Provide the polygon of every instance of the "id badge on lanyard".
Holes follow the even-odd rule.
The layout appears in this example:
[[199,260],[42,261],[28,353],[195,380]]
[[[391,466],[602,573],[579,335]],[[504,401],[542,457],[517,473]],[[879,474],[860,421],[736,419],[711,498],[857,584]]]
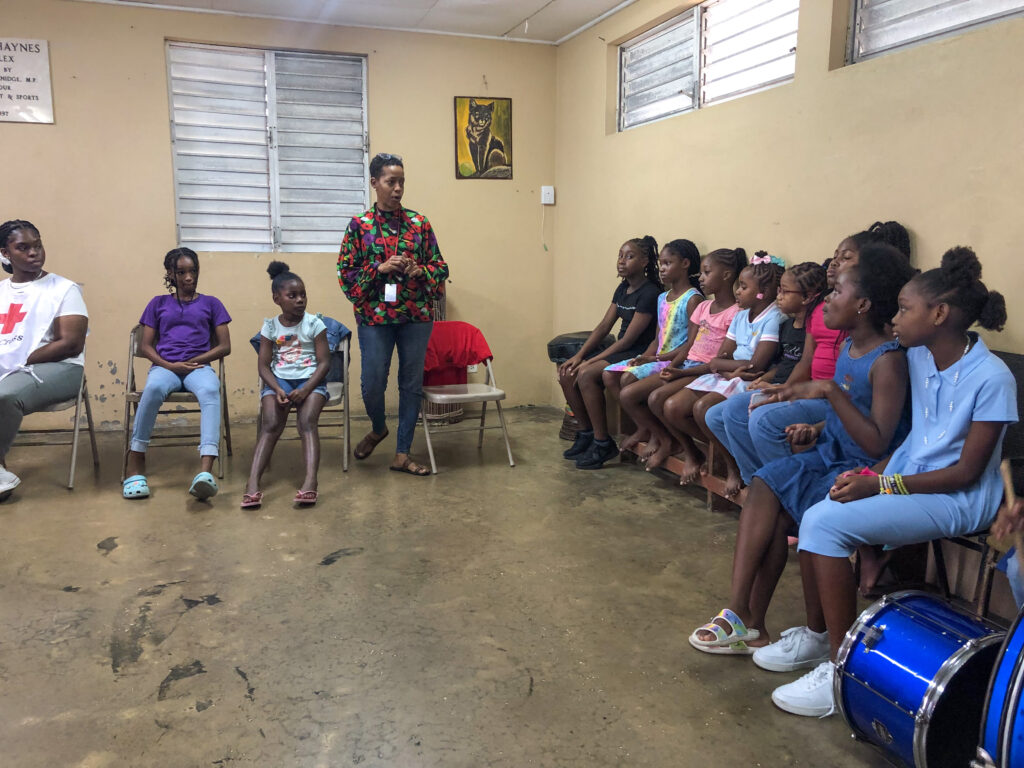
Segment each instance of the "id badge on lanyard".
[[[376,215],[376,223],[381,232],[384,250],[385,261],[388,261],[393,255],[397,255],[398,251],[398,245],[401,237],[402,221],[400,220],[397,233],[391,237],[384,236],[384,222],[382,216]],[[386,283],[384,289],[384,303],[393,303],[397,302],[398,286],[396,282]],[[389,253],[388,249],[389,245],[393,247],[393,253]],[[401,213],[402,220],[406,218],[403,210]]]

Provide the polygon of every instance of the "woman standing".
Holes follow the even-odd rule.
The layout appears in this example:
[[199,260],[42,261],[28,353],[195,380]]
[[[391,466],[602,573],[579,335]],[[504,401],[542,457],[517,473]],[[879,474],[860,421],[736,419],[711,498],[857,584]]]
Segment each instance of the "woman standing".
[[23,416],[77,396],[84,372],[84,346],[88,323],[87,310],[79,287],[72,281],[43,270],[46,256],[38,229],[26,220],[11,220],[0,225],[0,262],[11,278],[0,282],[0,494],[8,493],[20,484],[20,479],[6,468],[5,458],[18,432]]
[[448,268],[441,255],[428,218],[401,205],[406,180],[402,158],[381,152],[370,161],[370,182],[377,199],[373,208],[351,220],[341,245],[338,266],[339,283],[354,307],[362,363],[361,380],[362,395],[372,429],[355,447],[355,459],[366,459],[388,434],[385,416],[385,394],[393,350],[398,347],[399,414],[396,453],[389,469],[419,476],[428,476],[431,470],[408,457],[420,409],[425,354],[432,329],[430,299],[448,277]]

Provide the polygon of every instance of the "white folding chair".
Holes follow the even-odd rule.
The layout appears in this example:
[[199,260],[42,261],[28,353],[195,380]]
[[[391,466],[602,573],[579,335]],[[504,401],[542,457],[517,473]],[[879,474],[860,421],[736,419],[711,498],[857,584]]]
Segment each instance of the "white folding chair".
[[[501,404],[507,394],[496,385],[490,350],[481,331],[471,324],[458,321],[435,321],[431,345],[438,358],[445,360],[452,354],[452,350],[443,348],[448,335],[444,326],[457,327],[464,333],[473,335],[476,341],[469,346],[487,352],[464,362],[466,365],[485,364],[486,378],[484,383],[470,382],[463,384],[452,384],[423,386],[423,401],[443,405],[482,403],[479,425],[459,428],[445,427],[444,433],[472,431],[478,432],[478,449],[482,449],[484,429],[502,429],[510,466],[515,466],[509,440],[508,431]],[[432,437],[424,409],[421,409],[421,418],[433,475],[438,473],[432,443]],[[499,425],[486,426],[487,405],[494,401],[498,413]]]
[[[122,483],[126,476],[131,433],[134,419],[143,391],[137,388],[134,364],[136,359],[142,357],[138,351],[142,336],[142,324],[135,326],[130,333],[128,361],[126,378],[125,411],[123,423],[123,452]],[[217,464],[217,474],[219,478],[224,478],[223,459],[226,450],[228,456],[232,456],[232,448],[229,419],[224,359],[217,360],[221,407],[221,426]],[[164,405],[173,405],[173,408],[160,408],[158,415],[200,414],[200,408],[182,408],[183,403],[198,403],[197,398],[191,392],[183,391],[169,394]],[[158,435],[154,429],[150,444],[151,448],[158,439],[163,446],[193,445],[195,439],[200,436],[198,432],[181,432],[176,430],[171,435]]]
[[[81,383],[76,397],[68,400],[56,403],[38,412],[57,412],[74,408],[74,427],[56,428],[19,429],[19,438],[23,435],[70,435],[71,454],[67,488],[73,489],[76,468],[79,437],[81,422],[81,413],[84,406],[94,467],[98,469],[99,463],[95,432],[87,386],[86,376],[83,370]],[[23,441],[19,439],[15,444],[26,445],[63,445],[70,444],[65,440],[35,440]]]

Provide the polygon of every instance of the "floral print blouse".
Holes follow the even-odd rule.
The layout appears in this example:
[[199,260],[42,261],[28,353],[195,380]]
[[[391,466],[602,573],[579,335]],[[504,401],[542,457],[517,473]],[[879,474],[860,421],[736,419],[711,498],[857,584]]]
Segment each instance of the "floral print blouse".
[[[448,267],[441,254],[431,225],[424,215],[405,208],[394,211],[379,210],[376,206],[350,221],[342,242],[337,267],[339,284],[353,305],[357,323],[361,325],[400,324],[410,322],[426,322],[432,320],[430,299],[448,277]],[[424,269],[424,274],[417,278],[409,278],[399,273],[380,274],[377,269],[397,251]],[[387,302],[386,287],[389,283],[396,286],[395,300]]]

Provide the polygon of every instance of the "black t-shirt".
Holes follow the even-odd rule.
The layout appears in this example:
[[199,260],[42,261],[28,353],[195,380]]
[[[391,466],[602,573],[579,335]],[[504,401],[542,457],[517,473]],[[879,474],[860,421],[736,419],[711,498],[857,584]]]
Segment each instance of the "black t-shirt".
[[621,320],[620,330],[617,338],[622,339],[635,313],[641,313],[651,315],[651,320],[631,348],[643,350],[648,346],[655,337],[657,326],[657,307],[658,297],[663,290],[651,281],[647,280],[632,293],[628,292],[629,285],[624,281],[618,286],[613,296],[612,302],[616,305],[617,315]]
[[806,332],[806,327],[795,328],[793,318],[787,317],[780,327],[779,336],[779,348],[780,352],[773,383],[784,383],[788,378],[801,358],[805,344]]

